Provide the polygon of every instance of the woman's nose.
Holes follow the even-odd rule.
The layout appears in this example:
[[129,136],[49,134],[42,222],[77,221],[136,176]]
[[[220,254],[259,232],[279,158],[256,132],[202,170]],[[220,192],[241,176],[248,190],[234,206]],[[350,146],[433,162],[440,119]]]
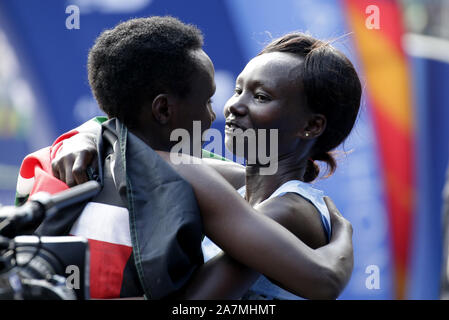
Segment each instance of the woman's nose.
[[247,111],[247,106],[240,100],[242,99],[235,98],[231,98],[226,104],[224,109],[224,113],[225,117],[227,117],[231,114],[235,115],[236,116],[242,116],[246,115]]

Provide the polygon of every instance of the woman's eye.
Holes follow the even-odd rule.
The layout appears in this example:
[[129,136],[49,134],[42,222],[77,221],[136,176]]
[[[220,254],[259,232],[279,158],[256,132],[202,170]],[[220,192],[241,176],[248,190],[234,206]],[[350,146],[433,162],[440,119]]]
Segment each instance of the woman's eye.
[[265,102],[269,101],[269,98],[266,96],[261,94],[257,94],[256,93],[255,98],[258,102]]

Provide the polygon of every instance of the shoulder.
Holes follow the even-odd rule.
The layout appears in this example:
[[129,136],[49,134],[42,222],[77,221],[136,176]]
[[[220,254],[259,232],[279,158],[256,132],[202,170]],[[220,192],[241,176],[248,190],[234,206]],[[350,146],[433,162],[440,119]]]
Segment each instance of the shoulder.
[[219,174],[214,170],[208,166],[206,164],[203,159],[184,154],[171,153],[169,152],[156,150],[156,153],[163,159],[177,172],[182,175],[192,176],[193,179],[197,178],[200,179],[208,178],[211,176],[215,176]]
[[212,158],[203,158],[202,161],[205,165],[206,164],[215,170],[229,183],[236,189],[242,187],[245,183],[245,167],[239,164],[232,161],[227,161],[219,160]]
[[172,154],[168,152],[160,151],[156,151],[169,165],[191,185],[196,193],[200,193],[203,195],[210,192],[209,198],[214,198],[217,194],[221,194],[221,192],[231,192],[239,197],[239,196],[232,186],[215,170],[204,163],[202,159],[183,154]]
[[310,247],[313,248],[317,248],[326,244],[327,243],[327,239],[325,231],[322,225],[320,214],[314,205],[301,196],[295,193],[288,192],[282,196],[276,197],[268,200],[256,206],[255,209],[260,212],[276,221],[288,229]]

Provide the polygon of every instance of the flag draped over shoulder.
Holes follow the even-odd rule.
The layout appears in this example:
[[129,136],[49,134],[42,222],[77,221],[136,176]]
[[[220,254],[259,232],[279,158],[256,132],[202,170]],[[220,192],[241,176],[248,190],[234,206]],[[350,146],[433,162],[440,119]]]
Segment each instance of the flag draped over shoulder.
[[[101,124],[101,132],[98,137],[99,163],[98,180],[104,186],[99,195],[86,204],[80,204],[79,209],[69,213],[62,211],[46,218],[36,233],[43,235],[59,235],[66,234],[83,235],[88,238],[91,251],[91,268],[90,272],[91,298],[108,298],[127,296],[129,292],[138,292],[133,288],[128,288],[135,278],[147,298],[152,299],[162,298],[179,289],[184,285],[198,266],[203,263],[201,243],[203,233],[201,218],[192,187],[183,179],[155,152],[142,141],[127,130],[128,129],[115,118]],[[54,193],[67,188],[65,184],[52,176],[50,164],[62,141],[78,132],[71,132],[62,136],[51,146],[26,157],[23,162],[17,189],[18,202],[24,201],[27,196],[39,191]],[[104,157],[103,150],[113,150],[114,160],[111,170],[112,192],[107,187],[107,175],[103,173]]]
[[44,191],[53,194],[64,190],[68,188],[66,184],[52,176],[51,163],[58,153],[66,140],[81,132],[88,132],[96,135],[100,135],[101,124],[108,119],[105,117],[97,117],[86,122],[80,126],[70,131],[59,136],[51,146],[41,149],[26,156],[22,162],[19,173],[16,189],[16,195],[15,204],[20,205],[27,201],[29,196],[34,194],[40,191]]

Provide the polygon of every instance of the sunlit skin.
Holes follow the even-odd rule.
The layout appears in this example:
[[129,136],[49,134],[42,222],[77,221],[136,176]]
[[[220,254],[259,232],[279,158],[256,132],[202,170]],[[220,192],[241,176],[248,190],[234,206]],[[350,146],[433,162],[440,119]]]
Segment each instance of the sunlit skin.
[[303,180],[306,165],[310,150],[318,136],[324,131],[326,122],[324,116],[312,113],[307,106],[304,95],[301,79],[301,69],[302,59],[290,53],[273,52],[258,56],[251,60],[237,78],[234,95],[228,100],[224,108],[224,114],[226,118],[225,143],[229,150],[234,133],[229,127],[235,125],[243,129],[277,129],[279,134],[278,149],[278,172],[274,175],[259,175],[259,164],[247,164],[246,169],[246,193],[247,199],[253,206],[268,198],[279,186],[290,180]]
[[324,245],[326,240],[319,215],[315,208],[301,197],[295,194],[289,194],[266,201],[262,206],[256,206],[266,199],[279,187],[284,183],[291,180],[302,180],[311,148],[325,127],[325,117],[311,112],[307,107],[301,82],[301,69],[302,59],[290,53],[273,52],[260,55],[251,60],[237,78],[234,95],[228,100],[224,108],[224,114],[226,118],[225,139],[226,147],[231,148],[230,143],[235,134],[233,127],[239,127],[243,129],[277,129],[279,133],[278,150],[278,171],[273,175],[259,175],[259,164],[247,164],[245,177],[246,191],[246,199],[251,205],[259,210],[270,212],[269,215],[275,215],[277,220],[287,219],[279,208],[283,208],[286,202],[291,203],[289,207],[285,208],[289,219],[293,220],[292,229],[296,235],[313,247]]

